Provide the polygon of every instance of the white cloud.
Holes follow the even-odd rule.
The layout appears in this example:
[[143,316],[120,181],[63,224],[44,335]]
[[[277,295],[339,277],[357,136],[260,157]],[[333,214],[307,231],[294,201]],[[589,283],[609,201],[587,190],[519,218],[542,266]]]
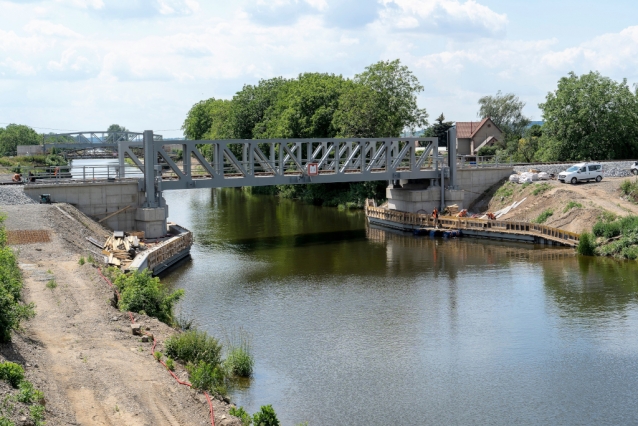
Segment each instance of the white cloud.
[[380,22],[384,25],[398,30],[440,34],[445,35],[458,35],[471,34],[490,37],[500,36],[504,34],[508,20],[506,15],[494,12],[488,7],[478,3],[474,0],[469,0],[463,3],[456,0],[382,0],[384,8],[380,13]]
[[0,62],[0,75],[12,78],[18,77],[31,76],[37,74],[34,66],[24,62],[10,58],[6,58],[4,61]]
[[100,9],[104,7],[104,0],[55,0],[59,3],[76,7],[83,9],[87,9],[91,8],[96,9]]
[[51,22],[47,21],[39,20],[32,20],[23,28],[28,32],[34,33],[38,33],[49,36],[56,36],[72,38],[81,38],[82,36],[78,33],[60,24],[55,24]]

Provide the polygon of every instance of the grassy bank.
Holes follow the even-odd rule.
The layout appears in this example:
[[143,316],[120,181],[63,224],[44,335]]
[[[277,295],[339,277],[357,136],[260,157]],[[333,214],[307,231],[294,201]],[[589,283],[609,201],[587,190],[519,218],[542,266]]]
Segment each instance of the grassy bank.
[[[228,389],[234,386],[238,379],[250,377],[253,372],[254,363],[248,334],[240,330],[235,336],[227,339],[226,345],[205,332],[191,327],[192,322],[176,319],[174,313],[174,306],[184,295],[184,290],[171,291],[156,277],[152,277],[149,271],[123,273],[117,268],[112,267],[107,269],[106,274],[120,292],[118,303],[119,310],[139,313],[153,317],[181,331],[170,337],[164,344],[164,354],[158,351],[154,355],[158,361],[164,361],[168,370],[173,370],[176,362],[180,361],[188,372],[193,388],[219,395],[223,397],[228,393]],[[80,265],[84,264],[81,258]]]
[[578,248],[579,253],[585,255],[593,255],[613,257],[619,259],[625,259],[634,260],[638,259],[638,216],[632,215],[620,218],[613,215],[606,215],[599,218],[598,222],[594,226],[591,233],[585,233],[581,234],[580,242]]
[[69,164],[62,156],[54,154],[49,155],[36,155],[28,156],[0,157],[0,165],[14,173],[23,173],[27,170],[36,167],[42,167],[63,166]]

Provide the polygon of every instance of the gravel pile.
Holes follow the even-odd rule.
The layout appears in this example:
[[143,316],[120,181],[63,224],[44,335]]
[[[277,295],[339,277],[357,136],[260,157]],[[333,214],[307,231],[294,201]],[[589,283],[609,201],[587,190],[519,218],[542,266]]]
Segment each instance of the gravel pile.
[[22,186],[11,185],[0,186],[0,205],[16,205],[33,204],[37,204],[36,202],[24,194]]
[[[600,162],[603,167],[603,177],[627,177],[632,175],[630,168],[634,161],[611,161],[609,162]],[[533,164],[522,166],[514,166],[514,172],[526,172],[530,169],[536,169],[543,172],[556,175],[577,163],[571,164],[561,164],[539,165],[533,165]]]

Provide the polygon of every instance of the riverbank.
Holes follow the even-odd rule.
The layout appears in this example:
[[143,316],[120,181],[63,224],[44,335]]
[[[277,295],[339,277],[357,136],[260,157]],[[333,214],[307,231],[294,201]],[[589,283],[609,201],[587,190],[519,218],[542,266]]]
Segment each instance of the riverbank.
[[556,180],[540,181],[529,184],[521,184],[506,182],[495,185],[482,195],[470,206],[469,211],[477,213],[495,212],[522,200],[520,205],[498,219],[505,220],[539,223],[579,234],[590,231],[597,221],[603,217],[621,217],[638,214],[638,205],[626,198],[620,188],[622,183],[631,178],[612,178],[606,177],[600,182],[581,183],[574,185],[562,183]]
[[[85,239],[88,235],[100,240],[107,231],[69,205],[0,205],[0,211],[8,215],[5,224],[7,231],[41,231],[35,232],[10,233],[24,277],[24,300],[36,304],[36,317],[24,324],[23,331],[14,334],[12,343],[0,345],[0,360],[9,360],[25,366],[27,379],[45,393],[47,425],[99,424],[141,425],[156,424],[185,425],[210,424],[208,403],[203,395],[177,383],[151,355],[152,341],[143,342],[140,336],[132,336],[129,316],[112,306],[113,292],[92,264],[78,264],[80,257],[97,256]],[[133,314],[136,321],[160,342],[156,350],[163,351],[162,342],[177,331],[155,319],[144,315]],[[227,414],[231,404],[215,398],[213,403],[216,425],[239,425],[239,420]],[[182,380],[187,380],[188,374],[178,365],[175,373]],[[52,280],[56,286],[48,285]]]

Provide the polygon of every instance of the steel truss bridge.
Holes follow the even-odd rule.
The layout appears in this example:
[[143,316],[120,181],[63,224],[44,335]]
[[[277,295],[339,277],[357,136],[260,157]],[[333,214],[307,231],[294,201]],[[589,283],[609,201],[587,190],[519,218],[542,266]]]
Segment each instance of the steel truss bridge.
[[[125,178],[125,162],[128,157],[144,174],[144,179],[140,181],[140,189],[146,192],[149,207],[161,204],[161,192],[165,190],[277,185],[285,184],[334,183],[342,182],[387,181],[452,178],[449,183],[453,184],[456,161],[448,166],[447,159],[439,155],[437,138],[420,137],[376,138],[297,139],[242,140],[166,140],[150,131],[146,131],[141,134],[129,132],[114,137],[118,142],[95,143],[97,136],[107,132],[87,132],[74,134],[50,135],[57,143],[47,144],[46,148],[55,147],[65,149],[117,148],[119,163],[119,178]],[[175,161],[173,151],[177,146],[181,153],[181,162]],[[447,158],[456,158],[455,148]],[[78,142],[72,143],[62,143],[70,139]]]

